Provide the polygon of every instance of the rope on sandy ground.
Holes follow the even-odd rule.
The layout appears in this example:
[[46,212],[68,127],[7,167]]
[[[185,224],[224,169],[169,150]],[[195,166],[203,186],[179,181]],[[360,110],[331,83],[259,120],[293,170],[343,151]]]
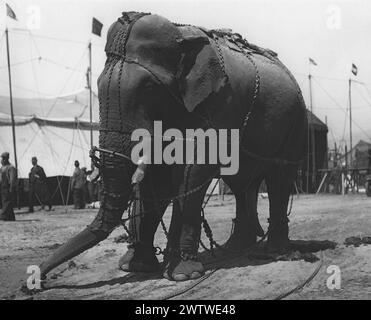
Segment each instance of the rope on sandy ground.
[[201,283],[206,280],[217,271],[221,268],[218,268],[211,270],[209,273],[204,275],[194,283],[193,283],[185,288],[177,291],[161,298],[158,300],[169,300],[181,295],[191,290]]
[[[320,260],[316,268],[311,275],[293,289],[287,292],[281,294],[272,300],[281,300],[301,290],[313,280],[318,274],[323,265],[323,251],[321,251],[321,255]],[[177,291],[173,293],[166,295],[158,300],[169,300],[184,294],[195,288],[195,287],[203,282],[209,278],[217,271],[221,269],[226,262],[223,265],[217,268],[213,269],[207,274],[203,276],[198,280],[185,288]],[[229,262],[236,260],[248,255],[251,249],[263,241],[268,236],[268,231],[263,237],[246,252],[228,261]]]
[[287,297],[292,294],[296,293],[301,290],[313,280],[318,274],[323,265],[323,251],[321,251],[321,254],[320,261],[317,266],[315,270],[313,272],[306,280],[302,282],[293,289],[285,293],[280,294],[280,295],[273,299],[274,300],[281,300]]
[[224,262],[220,267],[218,267],[213,269],[207,274],[203,275],[200,279],[183,289],[176,291],[165,296],[160,298],[159,300],[169,300],[176,297],[184,294],[191,290],[201,283],[206,280],[217,271],[221,269],[225,264],[245,256],[249,254],[251,249],[252,249],[265,240],[268,235],[268,230],[264,235],[259,241],[248,248],[247,251],[230,260],[226,261],[223,258]]

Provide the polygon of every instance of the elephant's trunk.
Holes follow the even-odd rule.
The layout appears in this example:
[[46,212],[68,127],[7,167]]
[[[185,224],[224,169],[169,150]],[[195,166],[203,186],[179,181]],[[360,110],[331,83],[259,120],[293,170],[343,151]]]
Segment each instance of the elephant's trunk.
[[[54,254],[40,265],[41,275],[44,277],[50,271],[59,265],[74,257],[95,245],[106,238],[114,228],[120,224],[122,215],[126,208],[132,190],[131,181],[135,166],[128,161],[123,162],[123,160],[119,158],[102,155],[101,160],[102,165],[101,170],[103,190],[101,190],[101,205],[98,213],[93,222],[85,229],[74,237],[69,240],[54,252]],[[123,151],[122,145],[124,138],[118,133],[101,133],[100,138],[100,146],[114,151],[121,152]]]

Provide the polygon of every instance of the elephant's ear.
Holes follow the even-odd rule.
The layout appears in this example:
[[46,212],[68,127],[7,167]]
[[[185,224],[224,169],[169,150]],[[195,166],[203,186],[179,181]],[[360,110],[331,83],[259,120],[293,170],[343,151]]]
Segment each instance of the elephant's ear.
[[190,113],[210,95],[219,91],[224,85],[227,79],[222,67],[223,60],[219,59],[217,55],[217,49],[213,40],[210,40],[201,30],[200,33],[184,35],[180,42],[182,53],[182,57],[177,76],[180,94],[183,100],[185,106]]

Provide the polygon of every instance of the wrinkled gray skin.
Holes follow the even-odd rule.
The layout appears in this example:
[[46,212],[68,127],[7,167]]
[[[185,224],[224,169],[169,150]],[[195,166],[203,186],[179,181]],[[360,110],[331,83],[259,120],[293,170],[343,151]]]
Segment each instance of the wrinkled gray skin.
[[[200,29],[193,27],[178,27],[161,16],[149,15],[142,17],[128,27],[127,21],[135,19],[136,13],[124,13],[124,23],[116,22],[109,29],[106,46],[107,58],[106,65],[98,80],[100,107],[100,147],[130,155],[132,145],[128,134],[137,128],[145,128],[152,132],[154,120],[162,120],[164,132],[167,128],[177,128],[183,131],[187,128],[230,128],[240,129],[246,114],[250,109],[255,86],[256,71],[251,62],[241,53],[221,45],[225,71],[217,55],[217,46]],[[216,173],[217,165],[194,165],[185,166],[147,165],[145,179],[140,184],[144,215],[138,227],[139,240],[120,261],[121,269],[133,271],[152,271],[159,266],[153,250],[153,239],[161,217],[169,203],[166,199],[204,184],[198,192],[192,193],[173,202],[173,213],[168,244],[169,253],[166,259],[164,276],[178,281],[200,277],[204,271],[202,264],[192,257],[197,253],[201,224],[200,210],[208,185],[207,181]],[[305,107],[297,83],[277,58],[255,53],[251,55],[259,71],[260,89],[240,149],[244,147],[260,157],[296,161],[301,159],[305,148],[307,125]],[[268,242],[270,250],[282,250],[288,246],[288,224],[286,215],[289,197],[298,166],[266,161],[240,153],[240,169],[236,175],[223,177],[237,198],[236,223],[234,233],[228,241],[229,246],[248,246],[255,242],[260,232],[256,211],[257,191],[261,181],[265,179],[268,189],[270,206],[270,222]],[[100,210],[96,218],[90,226],[64,245],[50,258],[41,265],[43,275],[59,264],[103,240],[119,224],[132,190],[131,180],[136,168],[133,164],[118,158],[101,155],[102,160],[103,196]]]

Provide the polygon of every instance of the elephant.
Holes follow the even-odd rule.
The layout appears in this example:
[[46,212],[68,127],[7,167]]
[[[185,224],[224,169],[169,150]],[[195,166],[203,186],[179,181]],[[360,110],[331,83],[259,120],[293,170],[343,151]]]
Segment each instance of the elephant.
[[153,246],[153,239],[161,218],[172,199],[173,211],[169,232],[164,274],[167,278],[178,281],[202,277],[205,268],[197,258],[201,227],[201,206],[211,179],[220,173],[222,165],[190,163],[169,165],[163,164],[140,164],[115,156],[111,152],[123,154],[128,158],[135,145],[130,136],[135,129],[144,128],[153,134],[154,121],[161,121],[164,129],[175,128],[183,132],[190,128],[238,129],[240,133],[239,169],[236,174],[223,176],[224,181],[229,185],[236,198],[236,224],[232,235],[228,242],[232,246],[245,246],[255,243],[262,232],[257,219],[256,205],[258,188],[262,180],[266,181],[269,197],[269,211],[268,248],[273,251],[282,251],[289,245],[287,210],[292,184],[296,176],[298,166],[306,149],[308,123],[305,104],[299,87],[293,76],[273,52],[250,44],[239,35],[224,30],[209,30],[199,27],[175,24],[159,15],[125,11],[120,18],[109,27],[105,49],[107,56],[105,67],[98,79],[98,93],[100,108],[100,128],[99,147],[110,150],[111,154],[100,152],[100,159],[102,182],[101,206],[95,219],[88,227],[71,239],[39,266],[43,277],[53,268],[103,240],[120,223],[122,214],[127,207],[133,190],[132,179],[139,171],[145,174],[139,186],[143,204],[143,214],[140,220],[138,241],[131,246],[120,262],[121,269],[129,271],[151,271],[159,269]]

